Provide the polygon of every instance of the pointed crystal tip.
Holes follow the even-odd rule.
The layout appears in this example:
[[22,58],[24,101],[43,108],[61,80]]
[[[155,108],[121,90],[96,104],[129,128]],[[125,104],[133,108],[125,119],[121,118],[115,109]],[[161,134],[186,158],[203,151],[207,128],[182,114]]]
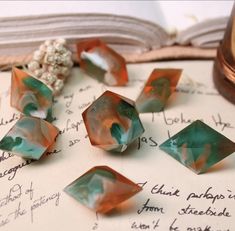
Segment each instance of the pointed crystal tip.
[[11,152],[19,156],[27,159],[31,159],[38,160],[47,150],[55,141],[55,139],[59,132],[57,128],[48,122],[44,120],[34,117],[22,116],[10,130],[2,139],[0,142],[0,149],[2,150]]
[[47,87],[44,83],[33,77],[28,73],[15,67],[12,70],[11,96],[11,106],[14,107],[21,112],[26,115],[35,117],[45,119],[51,123],[53,119],[52,114],[53,93],[51,89]]
[[182,72],[182,69],[174,69],[171,68],[167,69],[154,69],[152,72],[143,89],[136,101],[136,106],[138,110],[140,113],[151,112],[157,112],[162,111],[166,104],[168,99],[175,90],[176,87]]
[[122,86],[127,84],[128,80],[128,76],[125,59],[119,54],[100,40],[96,39],[94,40],[79,42],[77,45],[77,51],[80,68],[84,70],[87,74],[108,85],[113,86]]
[[169,154],[175,159],[190,169],[197,173],[201,173],[206,172],[209,168],[223,159],[234,152],[235,152],[235,143],[230,140],[207,125],[201,121],[197,120],[166,141],[160,145],[160,148]]
[[66,187],[64,191],[81,203],[89,208],[94,210],[100,213],[106,213],[113,209],[119,204],[124,201],[128,199],[143,189],[133,182],[109,167],[105,166],[96,166],[91,169],[77,179]]
[[83,118],[88,134],[91,144],[105,150],[112,151],[121,152],[125,150],[129,144],[130,144],[140,136],[144,131],[144,129],[133,101],[110,91],[106,91],[95,101],[82,113]]

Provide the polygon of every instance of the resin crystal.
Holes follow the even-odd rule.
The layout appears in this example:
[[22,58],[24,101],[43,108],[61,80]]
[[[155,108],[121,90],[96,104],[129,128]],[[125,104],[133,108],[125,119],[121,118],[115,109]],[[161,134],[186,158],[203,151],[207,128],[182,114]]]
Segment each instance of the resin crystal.
[[90,41],[86,41],[78,43],[77,46],[78,58],[80,66],[86,73],[102,82],[106,83],[107,85],[114,86],[120,86],[125,85],[128,81],[128,77],[125,60],[122,56],[115,52],[115,51],[99,40],[94,40]]
[[106,150],[115,151],[121,152],[125,150],[129,144],[139,137],[144,131],[144,129],[139,117],[138,113],[132,101],[126,98],[112,92],[106,91],[84,111],[82,115],[88,134],[91,144]]
[[124,201],[128,199],[137,193],[142,190],[142,188],[122,175],[110,168],[106,166],[98,166],[91,169],[83,175],[77,179],[65,188],[64,191],[81,203],[91,209],[97,212],[102,213],[106,213],[113,209],[119,204]]
[[16,123],[10,130],[2,139],[0,142],[0,149],[2,150],[11,152],[15,154],[24,158],[38,160],[47,150],[55,141],[55,139],[58,134],[59,130],[54,126],[48,122],[44,120],[35,117],[23,116]]
[[235,143],[230,140],[199,120],[197,120],[175,135],[160,145],[160,148],[169,154],[178,161],[190,169],[197,173],[201,173],[206,172],[208,168],[217,163],[229,155],[235,152]]
[[180,69],[154,69],[146,83],[142,91],[136,101],[136,106],[137,108],[140,113],[149,112],[157,112],[162,111],[168,99],[175,89],[179,79],[182,72],[182,70]]
[[53,95],[52,90],[48,88],[45,84],[35,78],[31,76],[26,72],[15,67],[12,70],[11,96],[11,106],[14,107],[26,115],[32,116],[40,118],[45,119],[51,122],[52,120],[52,109]]

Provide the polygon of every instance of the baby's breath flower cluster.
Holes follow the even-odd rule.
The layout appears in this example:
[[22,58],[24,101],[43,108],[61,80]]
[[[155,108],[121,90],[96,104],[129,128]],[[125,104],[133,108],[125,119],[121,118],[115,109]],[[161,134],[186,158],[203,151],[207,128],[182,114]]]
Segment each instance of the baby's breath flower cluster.
[[37,78],[49,86],[53,89],[55,95],[60,93],[64,85],[65,80],[70,74],[73,64],[72,59],[72,55],[71,51],[66,48],[66,39],[58,39],[53,41],[49,40],[45,41],[34,53],[32,61],[28,64],[28,68],[31,73]]

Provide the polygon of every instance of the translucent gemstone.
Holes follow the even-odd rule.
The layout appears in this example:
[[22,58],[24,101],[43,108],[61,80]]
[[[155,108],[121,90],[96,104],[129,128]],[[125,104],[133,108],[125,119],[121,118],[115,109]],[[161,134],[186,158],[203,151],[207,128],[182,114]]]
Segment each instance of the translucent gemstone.
[[125,85],[128,81],[128,77],[125,60],[122,56],[109,47],[104,43],[99,40],[93,40],[81,42],[77,44],[77,48],[78,58],[80,66],[86,73],[102,82],[106,83],[107,85],[114,86],[120,86]]
[[154,69],[146,83],[142,91],[136,101],[136,106],[138,110],[140,113],[149,112],[157,112],[162,111],[167,101],[170,96],[174,91],[179,80],[182,70],[180,69]]
[[132,101],[124,97],[109,91],[106,91],[82,113],[82,114],[91,144],[106,150],[116,151],[121,152],[125,150],[129,144],[141,135],[145,131],[139,117],[138,113]]
[[201,173],[205,172],[209,168],[223,159],[234,152],[235,152],[235,143],[230,140],[207,125],[199,120],[197,120],[175,135],[160,145],[160,148],[169,154],[178,161],[190,169],[197,173]]
[[66,187],[64,191],[84,205],[93,210],[100,213],[106,213],[113,209],[119,204],[124,201],[128,199],[137,193],[142,190],[142,188],[130,180],[125,177],[114,170],[106,166],[98,166],[91,169],[73,182]]
[[40,118],[45,119],[51,122],[53,120],[52,115],[53,92],[43,83],[37,79],[31,76],[26,72],[15,67],[12,70],[11,96],[11,106],[14,107],[26,115],[32,116]]
[[15,154],[24,158],[38,160],[55,141],[55,139],[58,134],[59,130],[54,126],[48,122],[44,120],[34,117],[22,116],[10,130],[2,139],[0,142],[0,149],[2,150],[11,152]]

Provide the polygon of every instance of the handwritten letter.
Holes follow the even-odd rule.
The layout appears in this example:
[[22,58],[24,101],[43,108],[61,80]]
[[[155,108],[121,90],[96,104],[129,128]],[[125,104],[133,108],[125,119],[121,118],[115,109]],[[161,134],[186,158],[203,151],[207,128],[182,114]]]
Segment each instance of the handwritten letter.
[[[33,231],[50,230],[62,231],[66,230],[135,231],[145,230],[174,231],[233,231],[235,226],[235,153],[213,167],[205,174],[197,175],[179,163],[158,148],[160,144],[195,120],[200,119],[232,140],[235,141],[235,113],[234,106],[219,95],[213,86],[212,77],[212,61],[179,61],[177,62],[167,62],[143,64],[133,64],[128,66],[130,81],[127,87],[108,87],[83,74],[78,68],[74,68],[72,77],[68,81],[62,95],[55,99],[53,109],[55,119],[54,123],[60,130],[56,143],[39,161],[24,160],[8,152],[0,151],[0,230],[29,230]],[[141,114],[140,116],[146,131],[122,154],[112,154],[91,146],[84,124],[81,113],[107,89],[135,100],[153,68],[164,67],[183,68],[184,72],[176,91],[172,96],[163,112]],[[63,188],[95,165],[108,165],[143,187],[143,191],[137,195],[121,205],[110,214],[106,215],[97,214],[83,206],[63,192]],[[10,72],[0,74],[1,83],[0,136],[1,139],[19,118],[20,113],[11,107],[9,102]]]

